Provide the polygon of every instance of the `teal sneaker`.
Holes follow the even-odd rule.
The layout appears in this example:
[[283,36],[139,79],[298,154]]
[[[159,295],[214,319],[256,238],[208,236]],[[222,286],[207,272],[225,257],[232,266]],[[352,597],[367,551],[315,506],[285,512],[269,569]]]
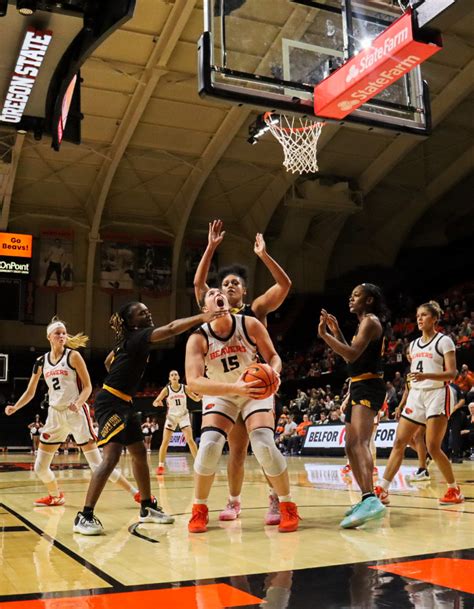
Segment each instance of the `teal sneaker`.
[[340,526],[343,528],[355,528],[371,520],[382,518],[386,511],[386,508],[377,497],[369,497],[355,506],[345,518],[341,521]]
[[346,509],[345,516],[348,516],[353,513],[354,510],[359,506],[361,502],[360,502],[353,505],[348,509],[347,510]]

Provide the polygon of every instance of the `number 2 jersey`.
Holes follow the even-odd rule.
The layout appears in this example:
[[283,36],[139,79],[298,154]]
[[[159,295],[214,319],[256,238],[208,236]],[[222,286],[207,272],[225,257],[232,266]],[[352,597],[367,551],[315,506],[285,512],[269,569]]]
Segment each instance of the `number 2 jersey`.
[[202,325],[199,330],[206,338],[208,347],[205,357],[206,375],[209,379],[220,382],[232,383],[236,381],[245,369],[257,361],[257,350],[256,345],[248,335],[245,323],[245,316],[239,315],[232,315],[232,328],[227,336],[219,336],[214,333],[209,323]]
[[[437,332],[429,342],[425,344],[422,343],[422,337],[416,339],[410,343],[409,352],[411,360],[410,372],[432,373],[439,373],[444,371],[444,355],[449,352],[455,351],[455,347],[454,343],[450,337],[441,333]],[[441,388],[446,384],[445,381],[428,379],[417,382],[412,381],[410,389],[434,389]]]
[[42,368],[43,376],[48,387],[49,405],[57,410],[66,410],[72,402],[76,400],[80,392],[80,381],[75,370],[70,363],[71,349],[66,348],[61,358],[54,365],[51,361],[51,353],[47,353],[36,360],[33,371],[37,372],[39,368]]

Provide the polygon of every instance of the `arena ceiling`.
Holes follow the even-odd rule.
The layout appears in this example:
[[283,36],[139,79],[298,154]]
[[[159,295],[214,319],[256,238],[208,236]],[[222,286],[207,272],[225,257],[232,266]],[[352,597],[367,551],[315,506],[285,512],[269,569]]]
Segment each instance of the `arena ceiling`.
[[[63,219],[67,223],[82,227],[89,235],[86,283],[92,282],[97,243],[103,231],[151,231],[174,239],[173,285],[176,289],[184,238],[205,238],[208,220],[218,217],[224,220],[229,243],[251,249],[256,231],[265,232],[270,249],[289,271],[297,291],[320,291],[326,278],[344,273],[362,264],[392,264],[404,244],[445,244],[453,233],[452,225],[463,226],[463,218],[472,216],[473,125],[474,77],[474,2],[466,0],[464,18],[443,23],[444,50],[425,63],[422,70],[432,92],[433,134],[427,138],[327,124],[320,139],[320,179],[302,181],[283,170],[281,146],[268,134],[254,147],[247,143],[249,124],[255,120],[257,112],[245,107],[232,106],[197,95],[196,42],[203,28],[202,0],[137,0],[135,16],[95,51],[82,70],[83,143],[79,146],[64,143],[59,154],[51,150],[49,140],[36,141],[32,134],[13,136],[11,131],[0,131],[3,159],[0,169],[0,195],[2,199],[2,229],[18,230],[28,217]],[[271,0],[261,0],[271,20]],[[294,12],[306,10],[302,6],[294,5]],[[456,187],[457,197],[449,196]]]

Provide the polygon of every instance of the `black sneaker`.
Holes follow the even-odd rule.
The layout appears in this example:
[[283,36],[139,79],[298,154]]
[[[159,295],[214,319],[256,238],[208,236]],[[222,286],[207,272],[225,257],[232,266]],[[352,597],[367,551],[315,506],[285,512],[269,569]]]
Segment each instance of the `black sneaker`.
[[99,535],[103,534],[104,530],[103,526],[99,519],[93,515],[87,516],[82,512],[78,512],[75,519],[73,528],[73,532],[78,533],[85,535]]

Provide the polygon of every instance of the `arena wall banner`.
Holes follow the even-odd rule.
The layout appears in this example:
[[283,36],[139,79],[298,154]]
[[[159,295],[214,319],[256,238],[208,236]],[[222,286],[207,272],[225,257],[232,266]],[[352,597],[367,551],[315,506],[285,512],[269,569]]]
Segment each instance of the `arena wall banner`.
[[186,446],[186,442],[184,434],[181,432],[174,432],[171,437],[169,444],[170,447],[184,447]]
[[[195,272],[202,256],[206,248],[206,244],[204,243],[189,242],[185,246],[185,264],[186,284],[186,288],[193,291],[193,284]],[[218,252],[215,252],[211,262],[207,282],[211,287],[216,285],[218,269]]]
[[42,230],[40,236],[39,270],[36,283],[39,287],[62,291],[72,289],[74,285],[73,252],[74,234],[72,230],[53,229],[51,230]]
[[[315,425],[308,428],[303,448],[304,452],[311,452],[311,450],[338,449],[344,450],[345,442],[345,425]],[[379,425],[376,433],[375,442],[377,448],[392,448],[398,423],[394,422],[386,422]]]
[[127,234],[108,234],[103,236],[101,248],[100,287],[107,291],[118,291],[122,292],[136,290],[152,297],[159,297],[169,294],[171,290],[171,271],[172,247],[170,243],[164,242],[153,237],[131,237]]

